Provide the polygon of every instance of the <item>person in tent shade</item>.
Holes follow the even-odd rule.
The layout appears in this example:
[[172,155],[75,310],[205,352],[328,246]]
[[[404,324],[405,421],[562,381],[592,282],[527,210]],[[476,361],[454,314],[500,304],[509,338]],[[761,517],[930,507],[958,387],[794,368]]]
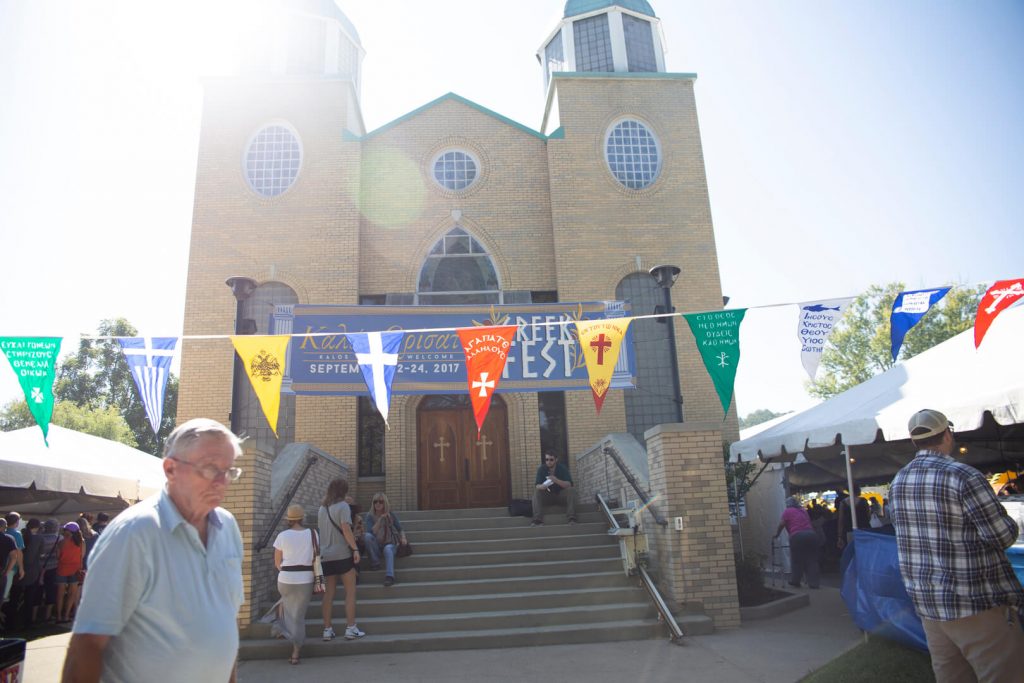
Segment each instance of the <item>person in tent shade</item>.
[[897,542],[899,568],[908,592],[923,625],[937,683],[959,683],[963,681],[1024,681],[1024,632],[1021,628],[1020,610],[1024,603],[1024,592],[1004,551],[1018,538],[1018,526],[999,502],[987,479],[977,470],[952,458],[956,448],[953,426],[941,412],[927,408],[912,415],[907,428],[918,451],[912,461],[897,473],[892,483],[889,498]]
[[235,681],[238,644],[237,613],[243,599],[241,536],[234,517],[220,506],[231,483],[239,478],[242,470],[233,464],[241,452],[239,439],[227,428],[214,420],[193,419],[177,427],[165,442],[163,468],[167,481],[163,491],[121,512],[100,535],[92,552],[82,600],[75,620],[63,670],[63,683],[86,681],[157,681],[166,682]]

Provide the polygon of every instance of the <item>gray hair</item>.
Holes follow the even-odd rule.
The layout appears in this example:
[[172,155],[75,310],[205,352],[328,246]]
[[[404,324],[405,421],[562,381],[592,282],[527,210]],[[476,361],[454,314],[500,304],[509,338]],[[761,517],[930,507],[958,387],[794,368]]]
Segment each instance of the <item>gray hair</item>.
[[785,501],[786,507],[791,508],[800,508],[801,506],[798,500],[795,496],[788,496]]
[[205,418],[196,418],[179,425],[168,437],[164,446],[164,459],[185,459],[179,457],[191,451],[202,437],[211,436],[225,438],[232,446],[237,458],[241,453],[241,441],[231,430],[217,421]]

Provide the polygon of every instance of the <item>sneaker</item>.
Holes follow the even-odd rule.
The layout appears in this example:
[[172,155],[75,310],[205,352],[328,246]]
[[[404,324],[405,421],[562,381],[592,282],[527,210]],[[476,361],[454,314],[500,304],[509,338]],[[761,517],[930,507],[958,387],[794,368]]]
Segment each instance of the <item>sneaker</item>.
[[366,635],[366,633],[360,630],[357,625],[353,625],[347,627],[345,631],[344,638],[347,640],[354,640],[362,637]]
[[570,517],[568,520],[568,524],[571,525],[576,525],[578,520],[574,517]]
[[383,581],[383,586],[388,587],[394,585],[395,581],[394,577],[388,576],[386,576]]
[[322,637],[323,641],[330,641],[336,637],[335,631],[334,631],[333,627],[328,627],[323,630],[323,635]]
[[536,527],[543,526],[543,520],[539,520],[535,519],[531,522],[531,527]]

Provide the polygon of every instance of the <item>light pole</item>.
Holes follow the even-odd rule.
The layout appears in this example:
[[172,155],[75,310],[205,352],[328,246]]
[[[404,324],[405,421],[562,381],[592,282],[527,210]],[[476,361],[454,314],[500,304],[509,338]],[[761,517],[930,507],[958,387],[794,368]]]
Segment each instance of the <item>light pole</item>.
[[[675,310],[671,303],[670,291],[682,270],[678,267],[673,265],[660,265],[651,268],[649,272],[656,283],[663,291],[664,301],[663,306],[656,306],[655,313],[674,313]],[[674,328],[674,318],[660,318],[659,321],[667,322],[669,346],[675,402],[678,422],[683,423],[682,397],[679,379],[679,375]]]
[[[250,297],[257,287],[257,283],[254,279],[243,276],[231,276],[225,282],[231,289],[232,293],[236,300],[235,335],[250,335],[256,333],[256,324],[254,319],[248,318],[243,318],[243,303]],[[229,416],[231,431],[237,435],[239,431],[241,401],[239,395],[240,376],[244,374],[241,360],[232,349],[232,354],[234,358],[234,366],[232,380],[232,391],[231,410]]]

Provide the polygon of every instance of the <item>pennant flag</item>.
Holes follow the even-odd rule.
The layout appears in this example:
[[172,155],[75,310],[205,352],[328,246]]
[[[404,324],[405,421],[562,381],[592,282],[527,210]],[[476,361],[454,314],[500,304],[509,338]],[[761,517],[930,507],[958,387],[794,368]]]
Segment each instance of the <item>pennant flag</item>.
[[712,380],[726,414],[732,399],[737,368],[740,357],[739,327],[745,315],[746,309],[731,309],[716,312],[684,314],[695,340],[705,366]]
[[264,414],[276,437],[280,403],[281,388],[285,372],[287,348],[291,335],[255,336],[240,336],[230,336],[233,345],[240,358],[259,401]]
[[998,281],[988,289],[979,303],[974,330],[975,347],[978,348],[993,320],[1004,310],[1020,300],[1024,293],[1024,278]]
[[458,328],[457,332],[461,341],[466,359],[467,378],[470,397],[478,429],[478,440],[492,399],[504,370],[517,326]]
[[797,334],[801,344],[801,361],[812,382],[814,380],[825,344],[831,334],[836,322],[840,319],[853,298],[846,298],[816,301],[799,304],[799,313]]
[[55,367],[62,339],[58,337],[0,337],[0,345],[17,377],[25,395],[29,410],[42,430],[44,442],[48,448],[48,427],[52,416],[54,400],[52,391],[55,375]]
[[131,338],[118,338],[135,382],[147,416],[154,434],[158,434],[162,418],[166,386],[170,372],[170,368],[175,352],[177,337],[135,337]]
[[588,373],[597,412],[599,414],[605,397],[617,362],[622,341],[633,318],[622,318],[579,321],[575,322]]
[[373,401],[387,425],[392,382],[397,369],[398,355],[404,333],[400,332],[373,332],[369,333],[345,333],[356,354],[356,358]]
[[891,330],[891,350],[893,361],[895,362],[906,334],[913,326],[917,324],[928,310],[948,293],[951,287],[945,287],[936,289],[901,292],[894,300],[890,322]]

